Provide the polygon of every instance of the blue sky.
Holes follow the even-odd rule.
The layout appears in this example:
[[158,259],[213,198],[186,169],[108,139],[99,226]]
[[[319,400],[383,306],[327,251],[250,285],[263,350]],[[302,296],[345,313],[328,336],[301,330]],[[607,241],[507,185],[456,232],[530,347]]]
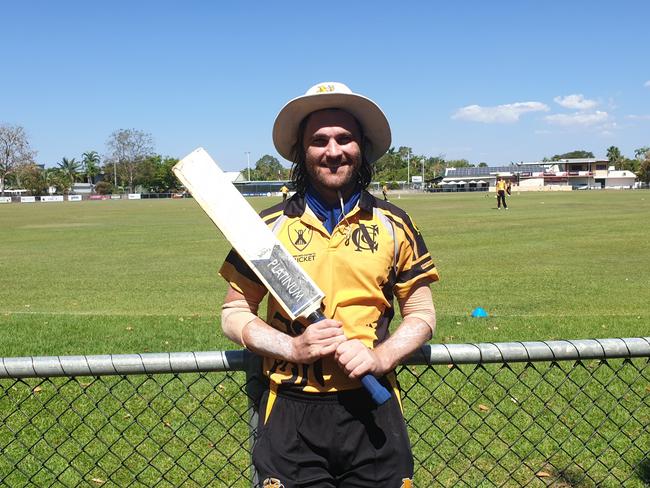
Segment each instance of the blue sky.
[[628,158],[637,147],[650,146],[650,2],[644,1],[518,1],[410,2],[406,1],[312,2],[122,1],[100,2],[47,1],[5,2],[1,10],[0,49],[0,122],[24,126],[39,162],[52,167],[64,157],[77,157],[89,149],[105,154],[107,137],[116,129],[135,128],[152,134],[158,154],[180,157],[202,145],[228,170],[246,167],[246,151],[250,151],[251,164],[264,154],[278,155],[270,139],[273,120],[284,103],[320,81],[340,81],[379,103],[391,122],[394,146],[412,146],[414,153],[500,165],[515,161],[531,161],[580,148],[604,157],[608,146],[617,145]]

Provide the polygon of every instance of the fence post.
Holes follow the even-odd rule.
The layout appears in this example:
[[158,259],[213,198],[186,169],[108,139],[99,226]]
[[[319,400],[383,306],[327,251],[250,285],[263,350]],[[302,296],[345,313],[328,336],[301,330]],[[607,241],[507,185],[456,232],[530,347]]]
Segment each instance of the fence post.
[[[246,392],[248,399],[248,406],[249,428],[250,435],[249,440],[249,449],[252,455],[253,449],[257,434],[256,433],[258,422],[258,408],[259,402],[264,390],[264,381],[262,373],[262,361],[260,357],[245,350],[244,360],[246,375]],[[251,461],[250,469],[253,488],[259,486],[259,481],[256,470]]]

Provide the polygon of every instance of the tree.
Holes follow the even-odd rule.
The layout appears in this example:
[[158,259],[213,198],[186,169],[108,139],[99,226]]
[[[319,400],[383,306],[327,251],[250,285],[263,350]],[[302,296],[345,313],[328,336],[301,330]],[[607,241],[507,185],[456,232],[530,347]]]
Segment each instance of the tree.
[[180,186],[180,182],[176,178],[172,171],[172,167],[178,162],[178,158],[164,157],[160,155],[153,155],[144,159],[140,166],[136,180],[137,184],[153,192],[162,193],[176,190]]
[[622,162],[621,163],[620,169],[625,170],[627,170],[636,173],[638,169],[639,163],[640,162],[636,159],[624,158]]
[[66,177],[59,168],[46,168],[43,172],[45,181],[47,186],[47,190],[48,192],[50,187],[54,187],[55,191],[59,192],[64,193],[68,185],[68,181]]
[[460,159],[458,160],[450,160],[446,162],[447,166],[447,167],[460,168],[470,168],[475,166],[466,159]]
[[650,185],[650,147],[643,147],[635,150],[635,158],[639,161],[637,173],[638,178],[643,182]]
[[[283,167],[279,160],[273,156],[266,154],[261,157],[255,164],[255,168],[251,170],[251,180],[256,181],[272,181],[276,180],[287,179],[289,175],[289,170]],[[247,175],[247,168],[240,171],[243,175]]]
[[614,166],[616,170],[621,169],[624,159],[621,153],[619,148],[615,146],[610,146],[607,150],[607,156],[610,166]]
[[21,187],[29,191],[31,195],[40,195],[47,194],[48,188],[48,183],[45,176],[45,171],[35,164],[33,163],[27,163],[19,166],[16,171],[16,175],[20,183]]
[[378,179],[388,181],[397,181],[406,179],[406,170],[405,163],[401,158],[401,154],[392,147],[375,163],[375,179]]
[[109,181],[99,181],[95,186],[95,190],[98,194],[103,195],[108,195],[112,193],[113,193],[114,187],[113,189],[113,184]]
[[12,174],[20,164],[24,164],[33,163],[36,152],[31,150],[27,136],[23,128],[19,126],[3,124],[0,127],[0,195],[4,195],[5,182],[8,175]]
[[87,151],[82,154],[82,162],[87,179],[87,182],[92,186],[95,178],[99,172],[100,157],[98,153],[94,151]]
[[564,154],[554,155],[551,159],[551,161],[557,161],[563,159],[590,158],[594,158],[594,154],[591,152],[580,150],[576,150]]
[[138,167],[146,157],[153,154],[153,140],[151,135],[142,131],[134,129],[120,129],[111,134],[107,143],[109,154],[107,160],[107,164],[113,165],[117,170],[117,174],[122,184],[127,181],[130,191],[133,191]]
[[429,166],[432,176],[435,177],[442,175],[444,173],[446,166],[446,162],[443,155],[439,155],[428,159]]
[[157,169],[155,183],[159,189],[159,191],[165,192],[178,190],[182,185],[178,179],[177,179],[172,170],[173,166],[180,161],[176,158],[164,157]]
[[407,146],[401,146],[396,150],[393,146],[375,163],[375,179],[379,179],[389,181],[403,181],[407,180],[409,175],[417,175],[421,174],[422,161],[425,160],[425,165],[430,172],[431,170],[431,165],[425,156],[418,156],[414,155],[411,148]]
[[68,193],[73,192],[73,187],[77,177],[80,168],[80,164],[74,158],[70,159],[64,157],[58,165],[59,170],[63,179],[65,187],[64,189],[64,193]]

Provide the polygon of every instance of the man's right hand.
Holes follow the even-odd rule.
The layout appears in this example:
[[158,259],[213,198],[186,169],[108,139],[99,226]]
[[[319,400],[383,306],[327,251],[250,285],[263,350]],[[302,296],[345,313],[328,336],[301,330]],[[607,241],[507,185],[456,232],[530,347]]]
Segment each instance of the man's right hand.
[[294,362],[305,364],[310,364],[323,357],[333,354],[341,343],[345,342],[346,338],[343,332],[342,323],[331,319],[326,319],[310,325],[305,329],[301,335],[297,336],[292,339],[292,354]]

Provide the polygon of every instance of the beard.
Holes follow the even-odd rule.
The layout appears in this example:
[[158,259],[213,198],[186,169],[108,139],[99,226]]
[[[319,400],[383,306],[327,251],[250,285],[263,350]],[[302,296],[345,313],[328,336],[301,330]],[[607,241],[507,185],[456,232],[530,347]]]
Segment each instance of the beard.
[[308,164],[307,169],[308,178],[311,186],[318,190],[346,192],[355,188],[358,180],[358,168],[352,165],[342,165],[334,167],[313,166]]

